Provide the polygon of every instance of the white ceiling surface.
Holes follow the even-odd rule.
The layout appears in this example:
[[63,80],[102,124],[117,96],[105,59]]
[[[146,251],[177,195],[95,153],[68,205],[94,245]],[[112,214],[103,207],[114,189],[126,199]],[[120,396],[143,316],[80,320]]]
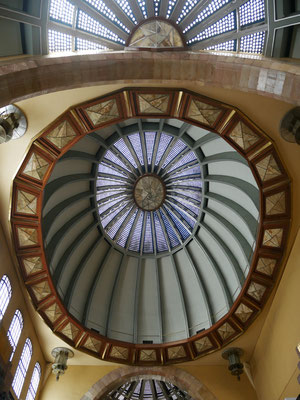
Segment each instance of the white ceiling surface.
[[[52,273],[56,270],[68,248],[73,248],[65,264],[57,284],[59,294],[68,307],[70,313],[89,328],[95,329],[107,337],[128,342],[141,343],[146,340],[161,343],[184,339],[196,334],[200,330],[208,328],[227,313],[233,301],[237,298],[248,272],[255,241],[259,212],[257,208],[258,200],[258,189],[250,169],[241,157],[239,161],[215,161],[208,164],[208,172],[209,191],[202,224],[195,236],[186,246],[175,253],[159,257],[138,258],[127,254],[123,254],[109,244],[100,234],[93,212],[97,212],[97,205],[91,205],[90,179],[85,179],[67,183],[53,193],[44,207],[43,214],[44,218],[62,202],[80,193],[86,192],[86,197],[65,207],[55,216],[45,239],[46,252],[60,234],[60,230],[65,229],[63,239],[52,247],[52,257],[48,260]],[[59,161],[56,165],[49,182],[61,177],[76,174],[91,174],[92,162],[72,159]],[[221,155],[234,149],[216,134],[215,139],[200,146],[205,156]],[[95,155],[101,144],[86,136],[71,149]],[[222,180],[222,176],[236,178],[252,186],[255,195],[247,193],[244,189]],[[191,125],[187,132],[194,141],[204,137],[209,132]],[[88,232],[78,244],[74,244],[83,231],[89,227]],[[182,122],[174,120],[166,120],[169,125],[181,126]],[[130,120],[119,125],[123,127],[134,122]],[[112,133],[113,129],[106,129],[105,137]],[[218,176],[214,181],[210,181],[210,175]],[[243,208],[234,209],[234,203]],[[84,263],[80,263],[85,255],[87,258]]]

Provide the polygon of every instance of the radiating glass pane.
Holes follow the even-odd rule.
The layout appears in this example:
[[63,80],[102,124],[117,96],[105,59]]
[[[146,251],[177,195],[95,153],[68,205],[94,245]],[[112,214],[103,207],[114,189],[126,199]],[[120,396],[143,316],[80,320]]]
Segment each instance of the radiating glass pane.
[[218,21],[204,30],[204,31],[200,32],[194,37],[187,42],[189,44],[193,44],[193,43],[202,41],[211,37],[212,37],[234,30],[236,30],[236,12],[234,9],[234,11],[228,14]]

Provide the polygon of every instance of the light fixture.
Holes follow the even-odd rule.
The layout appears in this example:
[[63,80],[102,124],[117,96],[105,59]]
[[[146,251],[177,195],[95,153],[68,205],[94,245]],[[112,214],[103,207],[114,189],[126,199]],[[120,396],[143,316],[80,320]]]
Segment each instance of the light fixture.
[[74,355],[73,351],[67,348],[61,347],[57,347],[52,350],[51,355],[55,358],[54,362],[52,366],[52,373],[56,375],[56,379],[58,382],[60,375],[64,375],[66,368],[67,370],[67,362],[68,358],[72,358]]
[[24,114],[17,106],[13,105],[7,105],[7,106],[0,108],[0,144],[10,141],[12,139],[17,139],[24,135],[27,129],[27,122],[26,118]]
[[240,376],[243,372],[243,363],[241,363],[240,358],[243,354],[243,350],[239,348],[228,348],[222,353],[222,357],[227,360],[229,361],[229,365],[228,369],[230,370],[232,375],[237,376],[238,380],[240,380]]
[[280,134],[283,139],[287,141],[292,143],[296,143],[300,146],[300,107],[295,107],[285,114],[285,115],[281,121],[280,126]]

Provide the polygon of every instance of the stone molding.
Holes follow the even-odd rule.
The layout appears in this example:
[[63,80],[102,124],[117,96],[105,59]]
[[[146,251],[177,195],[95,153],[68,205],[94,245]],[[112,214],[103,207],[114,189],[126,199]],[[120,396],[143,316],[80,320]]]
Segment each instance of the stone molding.
[[86,86],[122,83],[142,84],[144,82],[156,84],[166,84],[177,81],[180,86],[185,82],[195,82],[208,86],[217,87],[262,95],[293,104],[300,105],[300,69],[299,65],[254,55],[234,55],[230,53],[226,55],[204,52],[151,52],[143,51],[137,52],[122,51],[120,52],[102,52],[98,54],[53,56],[22,58],[0,62],[0,106],[8,104],[32,97],[53,92]]

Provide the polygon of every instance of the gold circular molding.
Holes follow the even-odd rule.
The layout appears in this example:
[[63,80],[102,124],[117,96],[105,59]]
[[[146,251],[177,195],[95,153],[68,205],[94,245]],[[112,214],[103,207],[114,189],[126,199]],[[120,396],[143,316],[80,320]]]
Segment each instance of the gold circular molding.
[[[270,139],[239,110],[227,105],[185,90],[154,88],[127,88],[69,109],[42,132],[32,144],[14,180],[11,218],[15,249],[23,279],[35,307],[54,333],[71,345],[100,359],[133,365],[155,365],[189,361],[221,348],[243,333],[258,315],[270,294],[279,269],[287,239],[290,221],[290,180]],[[209,329],[187,339],[176,342],[161,344],[132,344],[109,339],[87,328],[69,314],[62,302],[52,280],[44,251],[41,223],[42,217],[42,199],[45,186],[57,161],[76,143],[85,135],[106,126],[121,122],[130,118],[158,118],[176,118],[218,134],[245,158],[252,171],[260,191],[260,219],[256,245],[249,273],[241,292],[228,313]]]

